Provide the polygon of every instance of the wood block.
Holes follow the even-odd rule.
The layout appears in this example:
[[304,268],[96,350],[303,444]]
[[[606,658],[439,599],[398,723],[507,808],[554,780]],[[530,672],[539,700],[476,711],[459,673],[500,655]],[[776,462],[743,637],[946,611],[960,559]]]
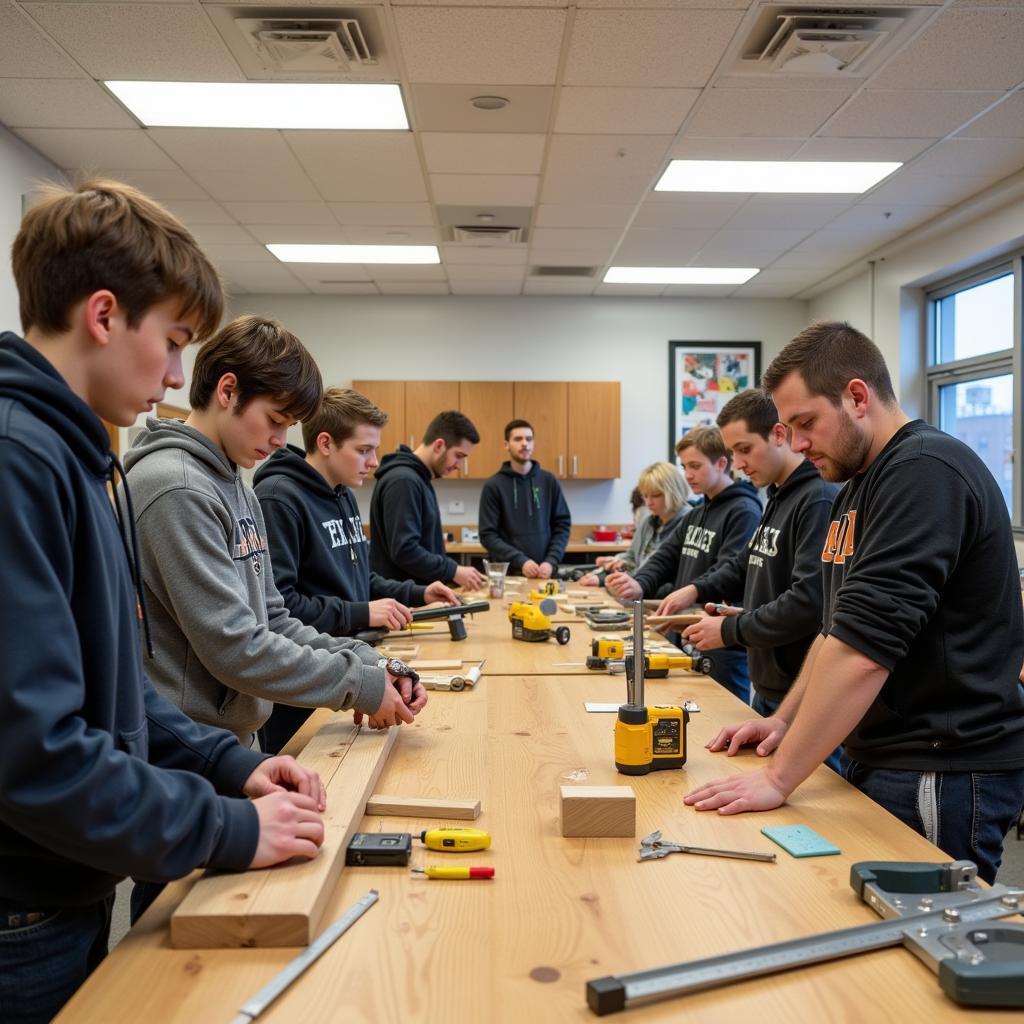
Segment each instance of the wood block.
[[416,658],[420,653],[420,645],[403,645],[391,643],[378,648],[380,655],[388,657],[395,657],[408,662],[412,659]]
[[319,731],[297,757],[301,764],[318,772],[327,789],[327,808],[323,816],[325,837],[318,856],[311,861],[283,864],[267,869],[235,873],[206,873],[194,886],[171,916],[171,945],[177,948],[279,947],[308,945],[319,931],[323,913],[343,867],[347,845],[359,825],[366,805],[399,732],[398,727],[378,732],[354,726],[348,713],[338,713]]
[[634,790],[629,786],[560,786],[561,834],[567,837],[619,837],[634,836],[636,829],[636,802]]
[[409,797],[374,794],[368,800],[366,806],[366,814],[371,815],[406,817],[419,817],[468,820],[474,820],[480,815],[480,800],[450,800]]
[[416,659],[409,663],[410,667],[418,671],[423,670],[460,669],[463,663],[462,659]]

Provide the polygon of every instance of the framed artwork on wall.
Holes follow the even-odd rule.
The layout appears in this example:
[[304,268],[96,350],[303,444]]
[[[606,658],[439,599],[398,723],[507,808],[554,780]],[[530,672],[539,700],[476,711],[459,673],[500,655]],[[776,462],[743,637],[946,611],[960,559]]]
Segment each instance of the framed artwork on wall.
[[761,341],[731,342],[669,341],[669,461],[676,462],[675,443],[689,430],[698,426],[713,426],[720,411],[734,394],[760,385]]

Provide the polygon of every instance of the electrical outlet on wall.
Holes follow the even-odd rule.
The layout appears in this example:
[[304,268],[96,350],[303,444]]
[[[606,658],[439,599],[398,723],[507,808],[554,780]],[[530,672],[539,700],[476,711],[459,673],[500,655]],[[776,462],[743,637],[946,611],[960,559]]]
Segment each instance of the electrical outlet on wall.
[[448,512],[451,514],[465,514],[465,505],[464,501],[458,500],[453,500],[448,503]]

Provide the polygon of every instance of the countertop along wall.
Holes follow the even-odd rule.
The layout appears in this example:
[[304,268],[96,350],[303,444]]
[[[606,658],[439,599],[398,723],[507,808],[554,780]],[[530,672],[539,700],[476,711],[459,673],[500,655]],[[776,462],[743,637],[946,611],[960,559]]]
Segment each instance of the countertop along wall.
[[[621,479],[614,481],[564,482],[564,490],[576,522],[619,523],[629,521],[629,496],[642,468],[668,455],[668,340],[762,341],[762,367],[808,321],[805,302],[786,300],[744,300],[540,297],[430,297],[238,296],[232,303],[234,313],[255,312],[278,318],[304,341],[320,364],[326,385],[349,385],[353,379],[522,380],[619,380],[621,384]],[[477,523],[480,481],[442,480],[436,484],[445,523]],[[372,487],[369,481],[358,493],[361,510],[367,517]],[[449,501],[464,501],[465,514],[449,513]]]

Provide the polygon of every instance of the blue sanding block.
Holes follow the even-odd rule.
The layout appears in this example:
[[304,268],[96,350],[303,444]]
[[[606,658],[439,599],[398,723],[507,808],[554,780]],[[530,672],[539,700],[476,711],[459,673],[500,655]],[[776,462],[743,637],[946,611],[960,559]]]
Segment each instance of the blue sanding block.
[[763,834],[796,858],[835,855],[841,852],[838,847],[805,825],[780,826],[765,827],[760,830]]

